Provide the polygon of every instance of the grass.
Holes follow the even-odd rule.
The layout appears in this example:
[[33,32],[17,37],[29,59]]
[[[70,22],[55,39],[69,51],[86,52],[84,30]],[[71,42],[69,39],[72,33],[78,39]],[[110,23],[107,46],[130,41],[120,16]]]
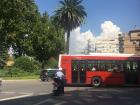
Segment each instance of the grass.
[[31,73],[25,72],[19,73],[21,72],[13,72],[12,74],[3,69],[1,69],[0,72],[0,78],[2,78],[4,80],[24,80],[28,79],[26,80],[31,79],[39,79],[39,74]]
[[26,80],[31,79],[39,79],[39,75],[33,75],[31,76],[27,76],[15,77],[1,77],[5,80],[25,80],[28,79]]

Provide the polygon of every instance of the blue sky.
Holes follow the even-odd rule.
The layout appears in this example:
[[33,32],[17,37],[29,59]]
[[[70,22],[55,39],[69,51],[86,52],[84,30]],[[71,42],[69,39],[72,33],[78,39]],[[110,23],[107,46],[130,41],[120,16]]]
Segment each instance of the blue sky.
[[[87,13],[87,18],[85,19],[86,23],[81,26],[81,32],[84,32],[90,30],[96,36],[97,36],[102,32],[101,25],[102,24],[106,21],[110,21],[115,25],[120,28],[120,31],[123,32],[127,32],[132,29],[133,29],[136,24],[137,28],[140,28],[140,0],[83,0],[82,4],[85,8],[85,10]],[[42,13],[45,11],[47,11],[50,16],[53,15],[53,11],[59,6],[59,0],[35,0],[36,3],[40,12]]]

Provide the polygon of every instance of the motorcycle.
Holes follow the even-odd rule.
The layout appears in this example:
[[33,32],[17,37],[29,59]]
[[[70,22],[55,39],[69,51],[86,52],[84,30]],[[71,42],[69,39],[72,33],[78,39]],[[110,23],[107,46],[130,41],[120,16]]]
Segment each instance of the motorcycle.
[[47,71],[43,70],[40,75],[40,79],[43,81],[48,81],[49,79]]
[[53,88],[52,93],[53,91],[53,96],[58,96],[62,94],[61,91],[61,84],[59,79],[57,78],[53,78],[53,84],[52,82]]

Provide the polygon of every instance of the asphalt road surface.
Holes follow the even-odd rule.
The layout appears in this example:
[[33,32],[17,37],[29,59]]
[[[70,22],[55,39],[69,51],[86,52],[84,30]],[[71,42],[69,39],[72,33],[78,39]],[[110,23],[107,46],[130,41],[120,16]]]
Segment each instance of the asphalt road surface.
[[39,80],[30,80],[28,81],[3,81],[0,94],[0,105],[86,105],[120,105],[140,105],[140,88],[138,87],[104,87],[100,88],[84,87],[65,87],[65,94],[61,96],[52,96],[51,92],[52,90],[52,82],[42,82]]

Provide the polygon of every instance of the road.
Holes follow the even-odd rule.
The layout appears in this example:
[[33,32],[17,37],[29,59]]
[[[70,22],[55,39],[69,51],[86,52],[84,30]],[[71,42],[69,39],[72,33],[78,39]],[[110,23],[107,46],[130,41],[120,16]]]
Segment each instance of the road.
[[138,87],[104,87],[100,88],[84,87],[65,87],[65,94],[62,96],[56,97],[51,94],[52,87],[51,82],[42,82],[39,80],[28,80],[24,81],[3,81],[3,85],[1,89],[0,96],[0,105],[86,105],[116,105],[120,104],[125,105],[140,105],[140,96],[139,98],[140,92],[140,88]]

